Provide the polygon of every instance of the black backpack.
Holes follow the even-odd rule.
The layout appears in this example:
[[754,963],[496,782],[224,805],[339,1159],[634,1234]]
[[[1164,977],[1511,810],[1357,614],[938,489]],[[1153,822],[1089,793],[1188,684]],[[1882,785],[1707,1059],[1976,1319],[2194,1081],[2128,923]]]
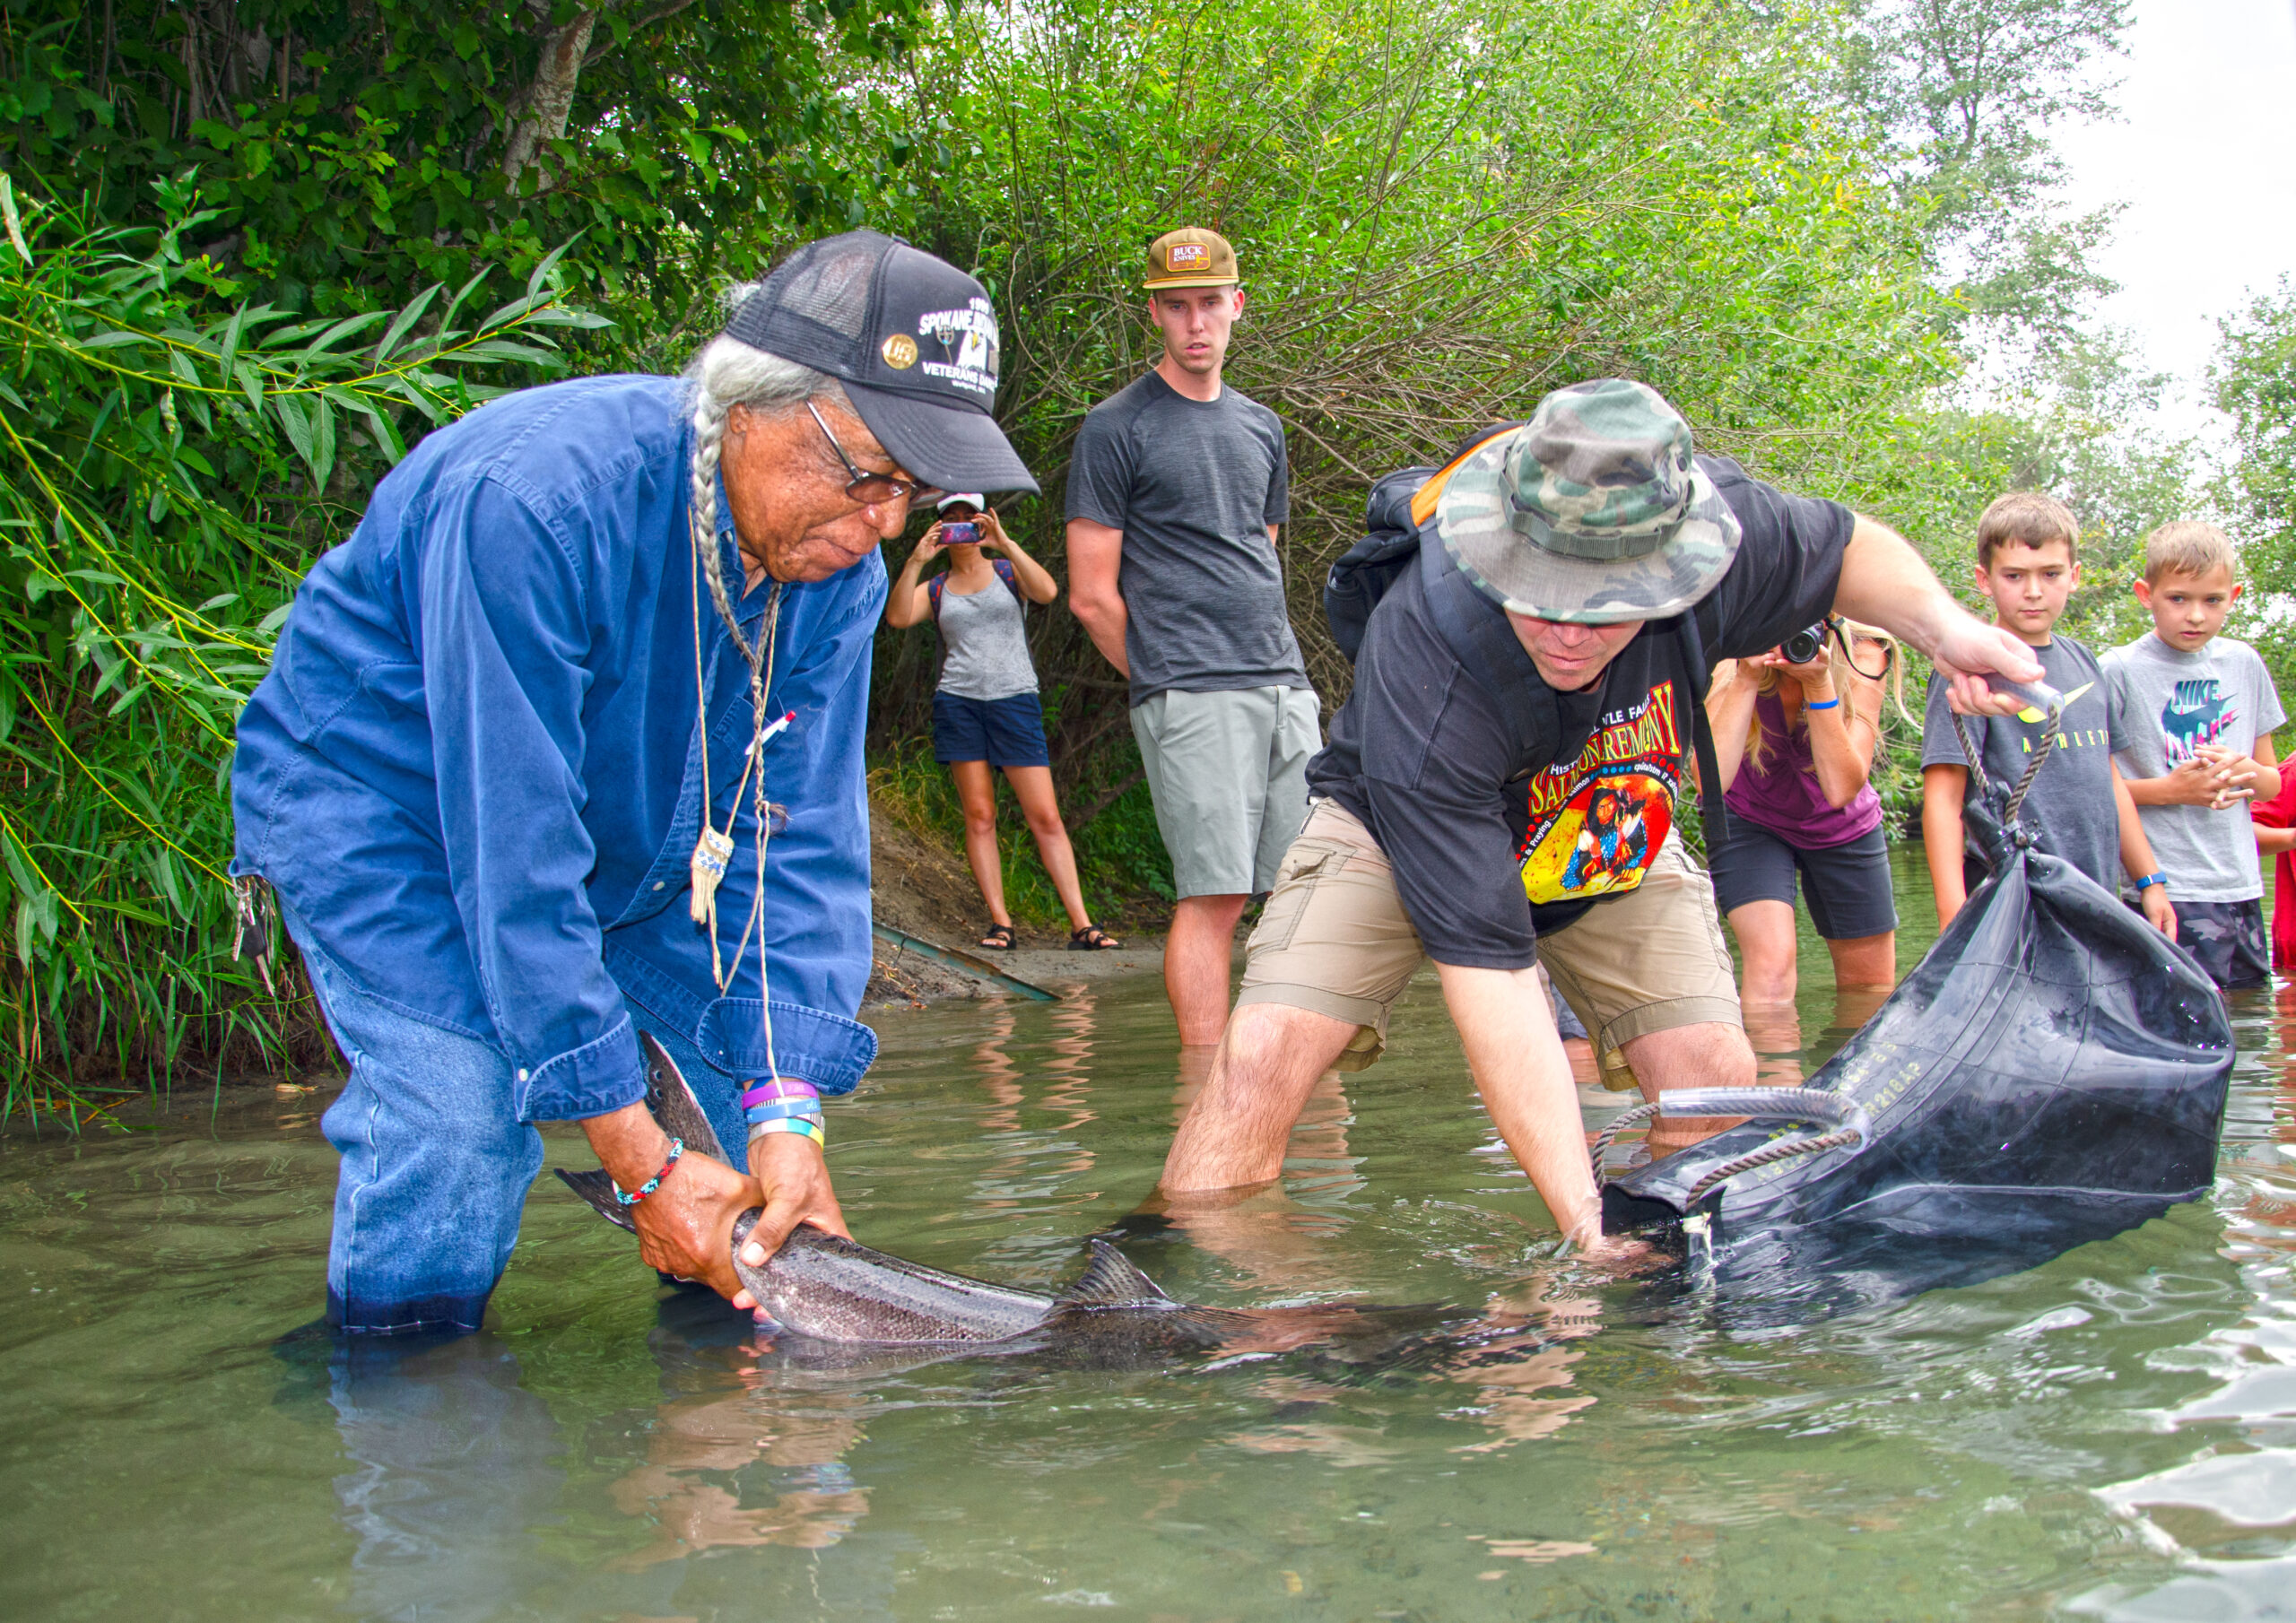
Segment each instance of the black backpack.
[[[1435,527],[1435,499],[1465,459],[1493,438],[1522,425],[1508,422],[1483,430],[1464,442],[1451,462],[1439,468],[1413,465],[1376,481],[1366,506],[1366,534],[1330,567],[1322,596],[1333,639],[1352,664],[1356,661],[1373,611],[1405,569],[1417,560],[1426,571],[1427,597],[1432,617],[1453,653],[1470,670],[1483,674],[1513,721],[1527,707],[1514,701],[1526,692],[1520,679],[1536,673],[1503,615],[1450,564]],[[1713,739],[1704,706],[1712,674],[1692,611],[1649,623],[1677,637],[1690,681],[1677,699],[1677,728],[1692,737],[1698,763],[1701,813],[1709,849],[1728,837],[1727,813],[1724,806]],[[1570,747],[1573,756],[1584,744],[1580,740]]]

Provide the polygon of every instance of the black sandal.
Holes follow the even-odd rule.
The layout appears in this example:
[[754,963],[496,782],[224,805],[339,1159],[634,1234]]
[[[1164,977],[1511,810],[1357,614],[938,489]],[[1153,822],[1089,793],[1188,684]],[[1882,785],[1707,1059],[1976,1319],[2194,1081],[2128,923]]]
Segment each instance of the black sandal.
[[1013,925],[1003,924],[993,924],[984,933],[978,943],[981,947],[1003,950],[1013,950],[1015,945]]
[[1109,936],[1096,924],[1089,924],[1072,933],[1069,943],[1069,950],[1117,950],[1121,948],[1121,942]]

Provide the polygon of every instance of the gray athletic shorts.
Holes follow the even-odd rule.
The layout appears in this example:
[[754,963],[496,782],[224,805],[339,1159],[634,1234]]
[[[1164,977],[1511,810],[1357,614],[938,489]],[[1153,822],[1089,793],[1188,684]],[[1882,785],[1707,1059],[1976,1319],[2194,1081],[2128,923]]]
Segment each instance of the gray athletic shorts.
[[1319,701],[1312,689],[1265,688],[1197,692],[1169,690],[1151,696],[1130,711],[1163,841],[1172,862],[1178,896],[1259,894],[1272,889],[1284,854],[1306,816],[1306,763],[1320,745]]

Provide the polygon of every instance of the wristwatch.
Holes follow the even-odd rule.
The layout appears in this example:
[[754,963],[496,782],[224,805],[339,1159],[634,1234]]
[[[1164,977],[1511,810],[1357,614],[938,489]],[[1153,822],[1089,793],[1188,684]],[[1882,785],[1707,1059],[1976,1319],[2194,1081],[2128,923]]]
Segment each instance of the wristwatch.
[[2135,879],[2134,889],[2141,895],[2146,889],[2156,885],[2166,886],[2167,881],[2164,872],[2157,872]]

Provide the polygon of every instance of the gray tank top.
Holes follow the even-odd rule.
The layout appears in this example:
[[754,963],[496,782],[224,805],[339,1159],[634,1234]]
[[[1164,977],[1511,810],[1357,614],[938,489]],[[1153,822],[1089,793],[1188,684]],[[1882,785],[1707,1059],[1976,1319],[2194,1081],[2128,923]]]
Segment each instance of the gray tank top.
[[992,578],[986,590],[964,596],[944,588],[940,594],[937,628],[944,648],[938,690],[978,700],[996,700],[1037,690],[1038,683],[1026,644],[1022,604],[1002,580]]

